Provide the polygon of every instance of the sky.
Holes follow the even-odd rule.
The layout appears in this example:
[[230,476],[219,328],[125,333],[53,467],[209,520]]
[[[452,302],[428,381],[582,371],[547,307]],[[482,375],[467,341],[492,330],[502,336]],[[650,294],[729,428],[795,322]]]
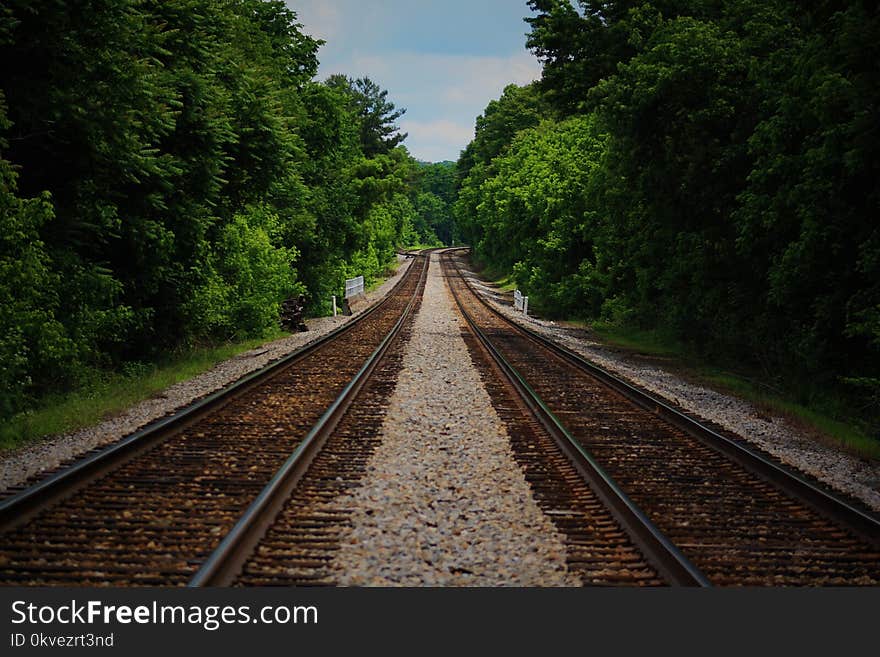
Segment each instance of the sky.
[[424,161],[457,160],[460,152],[473,137],[475,120],[490,100],[497,98],[509,83],[526,84],[540,77],[540,63],[524,46],[529,26],[522,19],[532,13],[523,0],[287,0],[286,4],[296,13],[305,33],[326,41],[319,51],[320,68],[318,78],[322,80],[337,72],[356,78],[367,76],[388,92],[388,100],[407,111],[398,121],[402,131],[410,134],[404,143],[413,156]]

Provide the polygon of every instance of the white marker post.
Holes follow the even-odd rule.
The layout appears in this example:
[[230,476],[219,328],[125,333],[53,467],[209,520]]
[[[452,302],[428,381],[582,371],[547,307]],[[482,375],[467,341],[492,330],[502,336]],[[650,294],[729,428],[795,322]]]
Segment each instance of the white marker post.
[[336,295],[332,295],[333,314],[333,318],[337,316],[337,312]]
[[527,316],[528,308],[528,296],[524,296],[517,288],[514,293],[514,309],[520,311]]

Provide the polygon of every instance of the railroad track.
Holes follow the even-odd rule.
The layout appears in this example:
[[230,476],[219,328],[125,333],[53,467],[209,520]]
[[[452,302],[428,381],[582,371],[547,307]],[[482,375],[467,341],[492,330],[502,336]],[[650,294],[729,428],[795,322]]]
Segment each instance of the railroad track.
[[380,432],[388,402],[394,391],[414,317],[420,305],[430,258],[425,257],[418,287],[396,325],[363,368],[369,375],[352,382],[351,396],[356,402],[329,409],[327,414],[333,421],[314,428],[303,444],[309,451],[293,454],[230,533],[189,582],[191,586],[330,586],[337,584],[331,563],[340,545],[340,538],[350,523],[351,509],[338,503],[351,489],[359,485],[371,455],[381,440]]
[[[616,521],[645,556],[644,563],[635,558],[633,571],[640,583],[654,583],[657,576],[668,583],[704,585],[877,585],[880,581],[880,523],[876,516],[839,498],[804,477],[778,466],[765,456],[735,443],[559,346],[519,326],[493,309],[469,286],[452,254],[442,258],[449,283],[482,348],[493,354],[495,368],[506,373],[507,383],[488,386],[503,418],[512,416],[511,390],[532,409],[577,470],[591,482],[590,487],[608,505]],[[570,568],[589,577],[596,552],[587,548],[571,504],[560,514],[550,514],[568,541]],[[559,505],[559,494],[546,494],[545,511]],[[522,445],[514,447],[529,476],[529,469]],[[541,480],[545,466],[539,466],[530,479]],[[578,555],[594,555],[581,564]]]
[[383,369],[382,358],[404,326],[423,288],[428,259],[420,256],[384,301],[320,340],[192,406],[74,464],[0,502],[0,585],[175,585],[215,583],[247,553],[284,496],[293,488],[362,389],[381,390],[369,382],[372,374]]
[[[307,473],[279,511],[273,513],[271,523],[260,535],[243,560],[239,559],[223,574],[206,579],[203,583],[242,586],[265,585],[297,586],[335,585],[339,574],[333,567],[333,561],[349,526],[351,499],[345,494],[360,481],[370,456],[378,445],[384,416],[383,405],[393,391],[402,366],[404,339],[387,356],[381,373],[371,379],[361,402],[345,417]],[[691,583],[692,574],[684,573],[679,560],[670,569],[665,561],[663,575],[659,575],[606,509],[601,501],[586,485],[564,455],[554,448],[552,441],[532,414],[510,397],[502,397],[509,391],[503,386],[496,386],[492,393],[496,406],[507,409],[505,422],[513,439],[516,456],[541,504],[559,525],[564,526],[569,540],[569,566],[586,584],[621,586],[661,585],[666,580]],[[484,377],[490,384],[498,379]]]

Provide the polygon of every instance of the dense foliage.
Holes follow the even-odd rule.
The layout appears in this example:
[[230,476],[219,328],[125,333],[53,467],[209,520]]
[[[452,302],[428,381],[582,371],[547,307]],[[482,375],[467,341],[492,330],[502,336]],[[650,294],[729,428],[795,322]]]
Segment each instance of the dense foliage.
[[445,161],[433,163],[419,162],[417,182],[414,188],[416,216],[414,223],[414,229],[422,244],[439,245],[451,245],[454,241],[454,222],[453,207],[456,191],[456,167],[454,162]]
[[305,34],[284,2],[253,0],[9,0],[0,11],[0,102],[0,417],[25,409],[47,392],[63,390],[102,369],[152,359],[182,345],[259,335],[277,326],[280,301],[305,292],[313,311],[321,311],[348,275],[381,275],[399,245],[433,237],[436,227],[420,236],[413,229],[421,196],[420,167],[404,149],[394,120],[401,115],[378,85],[369,79],[316,82],[318,42]]
[[880,173],[880,12],[874,3],[825,1],[806,6],[787,0],[569,2],[565,0],[531,0],[529,46],[543,61],[543,79],[535,86],[509,89],[478,118],[476,137],[459,161],[461,179],[456,211],[457,227],[485,261],[514,272],[517,282],[546,311],[663,330],[703,351],[741,360],[814,391],[835,387],[861,402],[875,423],[880,415]]

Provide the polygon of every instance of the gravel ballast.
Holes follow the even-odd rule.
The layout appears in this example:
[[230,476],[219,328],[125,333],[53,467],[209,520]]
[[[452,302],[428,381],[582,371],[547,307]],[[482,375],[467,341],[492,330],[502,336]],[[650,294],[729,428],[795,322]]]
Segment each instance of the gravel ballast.
[[880,464],[841,452],[794,428],[782,417],[768,418],[751,404],[738,398],[685,381],[679,376],[660,367],[637,362],[586,337],[583,331],[561,327],[552,322],[524,316],[506,303],[500,303],[498,295],[472,272],[463,270],[477,291],[505,316],[555,341],[632,383],[673,403],[691,413],[734,433],[791,466],[814,477],[832,488],[856,498],[875,511],[880,511]]
[[410,266],[412,259],[399,257],[400,265],[394,275],[374,290],[366,294],[366,303],[361,305],[361,310],[353,316],[324,317],[306,320],[308,331],[294,334],[265,344],[217,364],[211,369],[191,379],[173,385],[158,394],[96,425],[63,435],[55,436],[0,454],[0,491],[19,484],[43,471],[50,470],[93,449],[113,443],[154,421],[168,415],[281,358],[330,332],[383,298]]
[[403,369],[382,427],[383,440],[370,459],[363,485],[340,502],[340,506],[352,509],[352,525],[341,539],[342,547],[333,563],[341,585],[413,586],[562,586],[579,584],[566,570],[564,546],[555,528],[534,502],[528,485],[511,452],[508,437],[473,364],[460,331],[465,330],[442,277],[437,256],[433,255],[424,296],[403,361]]

